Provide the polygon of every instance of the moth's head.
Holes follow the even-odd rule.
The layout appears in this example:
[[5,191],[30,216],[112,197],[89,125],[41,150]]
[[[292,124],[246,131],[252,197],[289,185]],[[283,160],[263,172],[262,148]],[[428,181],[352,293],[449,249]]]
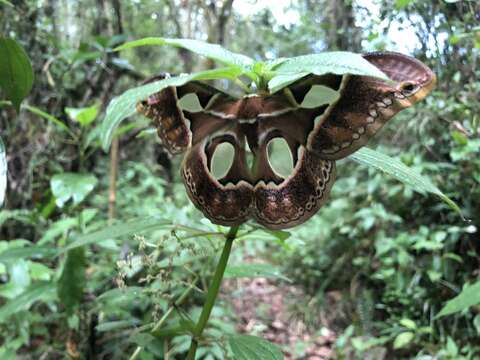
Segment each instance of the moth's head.
[[136,103],[136,111],[141,114],[147,117],[151,116],[150,115],[149,111],[149,107],[147,103],[147,101],[141,101]]
[[145,116],[150,118],[154,115],[153,108],[156,105],[160,104],[161,100],[160,93],[156,93],[152,95],[151,95],[145,100],[139,101],[136,105],[136,111],[141,114]]
[[[152,117],[152,111],[151,107],[158,104],[162,102],[162,92],[158,92],[151,95],[146,99],[138,102],[136,105],[136,111],[141,114],[147,117]],[[147,79],[142,82],[142,85],[144,85],[157,81],[166,79],[172,76],[168,73],[163,73],[156,75]]]

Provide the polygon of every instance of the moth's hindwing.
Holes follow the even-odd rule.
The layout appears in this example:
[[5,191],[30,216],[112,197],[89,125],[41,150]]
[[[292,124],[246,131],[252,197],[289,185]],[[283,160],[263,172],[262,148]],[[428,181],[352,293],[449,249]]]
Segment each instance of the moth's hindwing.
[[[214,223],[227,226],[239,225],[244,222],[250,217],[253,200],[252,186],[247,181],[237,178],[223,184],[213,176],[209,168],[209,160],[207,157],[208,139],[205,139],[189,149],[184,159],[182,165],[182,175],[187,193],[194,204],[208,218]],[[238,163],[238,158],[233,160],[236,166]]]
[[275,229],[282,229],[292,227],[303,223],[316,213],[323,205],[326,201],[335,180],[335,162],[318,158],[316,155],[303,148],[300,151],[300,155],[292,175],[279,185],[260,183],[255,187],[255,211],[254,215],[257,221],[268,228]]

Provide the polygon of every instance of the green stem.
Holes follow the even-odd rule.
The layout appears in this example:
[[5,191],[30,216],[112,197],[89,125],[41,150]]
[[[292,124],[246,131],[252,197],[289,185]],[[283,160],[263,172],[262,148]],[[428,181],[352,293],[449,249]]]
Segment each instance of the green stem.
[[[192,283],[175,302],[175,305],[178,306],[182,304],[188,296],[190,293],[195,287],[199,279],[197,277]],[[174,310],[174,306],[171,306],[156,324],[151,330],[151,333],[154,333],[159,330],[161,326],[163,326],[164,323]],[[134,352],[131,356],[129,360],[135,360],[138,356],[142,350],[143,348],[142,346],[138,346]]]
[[258,79],[257,86],[257,93],[261,95],[268,95],[269,93],[268,86],[268,82],[264,76],[260,76]]
[[193,336],[188,354],[186,360],[194,360],[198,344],[198,339],[202,334],[207,324],[218,294],[229,257],[233,242],[236,237],[239,227],[236,226],[231,228],[229,232],[226,236],[226,240],[210,286],[208,290],[206,300],[203,306],[202,312],[193,332]]
[[241,87],[247,94],[251,93],[251,89],[242,81],[238,79],[235,79],[234,82],[237,86]]
[[[175,302],[175,306],[179,306],[183,303],[190,293],[195,287],[198,281],[197,277],[191,284],[184,292]],[[162,326],[173,311],[175,307],[171,306],[167,311],[151,330],[152,333],[157,331]]]

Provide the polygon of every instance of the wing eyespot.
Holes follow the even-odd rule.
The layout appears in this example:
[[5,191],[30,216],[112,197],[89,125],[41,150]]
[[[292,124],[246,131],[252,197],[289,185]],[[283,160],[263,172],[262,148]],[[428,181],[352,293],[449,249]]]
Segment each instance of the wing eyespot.
[[400,84],[400,89],[402,94],[407,97],[412,95],[416,93],[420,88],[420,86],[416,83],[407,81]]

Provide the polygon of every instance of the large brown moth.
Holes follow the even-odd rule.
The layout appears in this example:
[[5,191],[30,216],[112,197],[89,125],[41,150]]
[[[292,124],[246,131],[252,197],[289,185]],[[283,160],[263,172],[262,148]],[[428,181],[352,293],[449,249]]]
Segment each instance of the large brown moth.
[[[364,58],[384,72],[392,81],[357,75],[310,75],[273,94],[249,94],[237,99],[204,83],[194,81],[178,87],[170,87],[152,95],[137,105],[137,110],[152,120],[165,147],[173,154],[185,152],[181,172],[189,197],[198,209],[214,223],[231,226],[240,224],[251,218],[270,229],[283,229],[303,223],[316,213],[326,201],[335,179],[335,161],[350,155],[364,145],[397,113],[421,100],[433,89],[436,79],[434,73],[425,65],[412,57],[390,52],[364,54]],[[272,168],[268,151],[269,142],[278,138],[285,139],[293,159],[293,170],[289,176],[281,176]],[[212,172],[212,158],[218,146],[224,143],[230,144],[234,150],[232,164],[224,176],[217,179]],[[335,101],[317,106],[301,106],[312,86],[323,86],[336,91],[339,95]],[[189,111],[181,108],[178,100],[192,92],[197,95],[201,110]],[[254,156],[253,166],[248,164],[247,156],[249,152]]]

